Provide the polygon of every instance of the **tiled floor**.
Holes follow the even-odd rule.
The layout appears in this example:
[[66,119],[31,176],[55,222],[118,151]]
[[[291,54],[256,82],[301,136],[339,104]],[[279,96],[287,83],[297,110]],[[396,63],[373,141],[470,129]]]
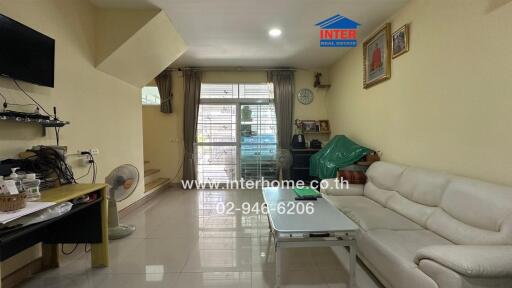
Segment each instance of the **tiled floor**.
[[[122,219],[122,222],[137,225],[137,231],[128,238],[111,242],[110,251],[111,267],[102,269],[90,269],[90,257],[82,245],[73,255],[64,257],[60,268],[41,273],[23,284],[22,287],[69,287],[73,288],[92,287],[181,287],[185,288],[202,287],[274,287],[275,259],[272,239],[270,238],[266,216],[253,213],[246,215],[239,211],[232,215],[218,215],[216,209],[217,202],[233,202],[236,207],[241,207],[243,202],[262,203],[261,192],[256,190],[234,191],[217,190],[213,191],[195,191],[167,190],[141,208]],[[283,257],[283,282],[281,287],[346,287],[347,273],[345,267],[348,259],[344,250],[339,251],[341,260],[328,248],[300,248],[285,250]],[[369,288],[378,287],[360,266],[357,270],[357,282],[359,288]]]

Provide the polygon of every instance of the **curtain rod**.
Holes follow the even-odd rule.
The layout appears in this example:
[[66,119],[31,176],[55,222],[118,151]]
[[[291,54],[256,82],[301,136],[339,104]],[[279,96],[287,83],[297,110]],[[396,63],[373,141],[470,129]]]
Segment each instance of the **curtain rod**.
[[229,72],[233,71],[237,72],[237,71],[241,72],[260,71],[296,71],[296,69],[287,67],[288,68],[278,68],[272,67],[274,68],[258,67],[187,67],[179,68],[173,67],[169,67],[165,70],[176,71],[178,71],[187,69],[203,71],[218,71]]

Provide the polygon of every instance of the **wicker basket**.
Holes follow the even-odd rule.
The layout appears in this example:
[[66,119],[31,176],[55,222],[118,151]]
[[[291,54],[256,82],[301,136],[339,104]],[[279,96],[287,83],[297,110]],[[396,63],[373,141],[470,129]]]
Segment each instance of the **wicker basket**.
[[25,207],[26,205],[26,200],[27,196],[24,192],[19,194],[11,195],[0,195],[0,211],[3,212],[7,212],[21,209]]

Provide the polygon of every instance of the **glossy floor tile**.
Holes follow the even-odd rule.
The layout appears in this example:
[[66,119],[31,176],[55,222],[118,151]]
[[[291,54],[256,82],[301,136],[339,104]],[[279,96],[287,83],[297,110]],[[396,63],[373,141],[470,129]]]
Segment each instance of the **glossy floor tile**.
[[[262,203],[261,191],[255,190],[236,191],[232,190],[194,190],[188,191],[169,189],[135,211],[120,220],[124,223],[135,224],[137,228],[136,232],[127,238],[110,242],[111,267],[101,269],[90,269],[90,253],[86,252],[84,245],[80,245],[72,255],[62,256],[60,268],[43,272],[23,283],[20,287],[71,287],[75,288],[112,287],[130,288],[135,287],[191,287],[275,287],[275,254],[273,240],[270,236],[267,218],[256,211],[237,211],[233,209],[230,214],[220,213],[218,203],[231,203],[239,209],[245,201],[253,205]],[[283,251],[282,282],[280,287],[346,287],[348,255],[344,249],[334,252],[329,248],[294,248]],[[379,287],[362,267],[358,267],[356,280],[359,288],[370,288]],[[64,249],[69,252],[74,245],[65,245]]]

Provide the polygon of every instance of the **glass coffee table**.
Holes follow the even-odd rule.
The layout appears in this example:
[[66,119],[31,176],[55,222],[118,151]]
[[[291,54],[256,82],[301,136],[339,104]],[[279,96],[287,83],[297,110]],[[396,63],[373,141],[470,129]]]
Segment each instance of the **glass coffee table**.
[[269,188],[263,188],[263,196],[266,206],[267,214],[270,228],[275,240],[276,262],[276,286],[279,286],[281,282],[281,249],[286,248],[315,247],[327,247],[340,246],[349,247],[350,252],[349,275],[348,287],[355,288],[356,252],[356,235],[359,229],[357,225],[340,211],[324,199],[319,197],[317,200],[309,201],[295,200],[295,194],[292,189],[277,188],[271,187]]

